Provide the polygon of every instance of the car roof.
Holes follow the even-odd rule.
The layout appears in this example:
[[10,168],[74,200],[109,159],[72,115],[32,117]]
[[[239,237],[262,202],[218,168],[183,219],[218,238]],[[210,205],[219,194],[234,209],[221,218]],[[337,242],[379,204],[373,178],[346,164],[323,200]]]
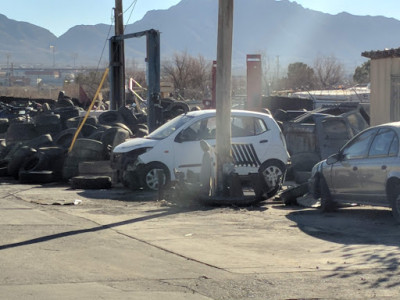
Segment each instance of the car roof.
[[[265,118],[266,117],[271,118],[271,116],[265,113],[252,111],[244,110],[231,110],[231,115],[242,116],[251,116],[255,117],[256,116]],[[191,111],[187,113],[188,116],[192,116],[196,117],[201,116],[212,116],[216,115],[216,109],[204,109],[206,110]]]
[[394,129],[395,130],[396,130],[400,131],[400,121],[395,121],[397,122],[393,122],[381,124],[374,126],[368,127],[371,128],[375,128],[386,127],[390,127]]

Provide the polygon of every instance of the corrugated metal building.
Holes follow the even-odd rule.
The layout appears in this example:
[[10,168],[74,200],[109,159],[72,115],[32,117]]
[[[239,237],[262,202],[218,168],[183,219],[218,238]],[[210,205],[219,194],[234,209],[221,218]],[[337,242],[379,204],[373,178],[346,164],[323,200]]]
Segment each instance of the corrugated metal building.
[[400,48],[394,49],[387,49],[380,51],[372,51],[364,52],[360,55],[371,59],[370,78],[371,84],[370,107],[371,126],[377,125],[389,122],[400,121]]

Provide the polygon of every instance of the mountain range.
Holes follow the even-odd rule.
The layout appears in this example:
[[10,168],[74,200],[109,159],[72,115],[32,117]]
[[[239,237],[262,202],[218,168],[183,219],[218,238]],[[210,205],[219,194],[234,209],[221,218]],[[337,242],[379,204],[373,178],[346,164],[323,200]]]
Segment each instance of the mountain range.
[[[367,59],[360,56],[363,51],[378,50],[400,47],[396,37],[400,29],[400,20],[379,16],[356,16],[344,12],[336,15],[332,15],[304,8],[297,3],[286,0],[234,0],[233,67],[244,70],[245,66],[246,54],[262,54],[271,68],[281,68],[282,72],[288,63],[301,62],[311,65],[317,56],[335,56],[350,72]],[[3,67],[12,62],[14,66],[36,66],[49,67],[54,65],[58,67],[103,66],[108,63],[108,40],[114,33],[113,26],[105,24],[75,26],[59,37],[54,36],[49,30],[29,23],[12,20],[0,14],[0,60],[0,66]],[[183,0],[166,10],[154,10],[147,12],[143,18],[125,27],[126,34],[152,29],[160,30],[161,48],[161,60],[169,59],[176,53],[186,52],[193,56],[201,55],[208,60],[216,60],[218,13],[218,0]],[[144,38],[125,40],[125,55],[127,63],[144,63],[146,42]]]

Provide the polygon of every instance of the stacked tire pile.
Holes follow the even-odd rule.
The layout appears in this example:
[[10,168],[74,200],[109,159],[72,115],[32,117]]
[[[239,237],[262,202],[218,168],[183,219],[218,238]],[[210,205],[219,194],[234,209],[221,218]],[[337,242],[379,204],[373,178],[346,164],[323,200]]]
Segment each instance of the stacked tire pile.
[[[84,117],[80,116],[82,109],[76,106],[69,99],[62,99],[52,108],[44,106],[42,111],[30,119],[22,121],[11,120],[4,129],[4,138],[0,144],[0,176],[11,176],[23,183],[45,183],[63,181],[70,181],[73,187],[94,188],[106,188],[111,187],[111,178],[98,177],[86,178],[79,177],[79,164],[88,161],[109,161],[112,149],[117,145],[123,142],[128,138],[145,136],[149,133],[146,124],[147,119],[145,115],[135,114],[125,106],[116,111],[107,111],[97,116],[89,116],[85,123],[81,126]],[[68,151],[79,126],[81,129],[72,149]]]

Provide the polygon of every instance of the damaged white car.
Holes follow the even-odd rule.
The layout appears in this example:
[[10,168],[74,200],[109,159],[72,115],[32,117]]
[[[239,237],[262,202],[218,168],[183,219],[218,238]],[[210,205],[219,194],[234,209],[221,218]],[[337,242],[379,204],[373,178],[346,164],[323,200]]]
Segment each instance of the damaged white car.
[[[216,110],[199,110],[180,115],[166,123],[144,138],[137,138],[131,139],[119,145],[113,149],[111,161],[117,177],[125,186],[133,189],[142,187],[146,189],[157,190],[159,185],[159,178],[163,179],[164,183],[175,179],[174,170],[178,170],[184,174],[192,173],[199,174],[202,166],[203,151],[199,145],[202,139],[215,148],[216,140]],[[262,113],[240,110],[232,110],[231,115],[232,144],[231,148],[236,172],[242,180],[248,180],[250,175],[256,173],[261,174],[264,180],[266,195],[271,198],[280,188],[284,179],[289,158],[284,138],[278,125],[270,115]],[[162,170],[163,177],[159,177],[157,170]]]

